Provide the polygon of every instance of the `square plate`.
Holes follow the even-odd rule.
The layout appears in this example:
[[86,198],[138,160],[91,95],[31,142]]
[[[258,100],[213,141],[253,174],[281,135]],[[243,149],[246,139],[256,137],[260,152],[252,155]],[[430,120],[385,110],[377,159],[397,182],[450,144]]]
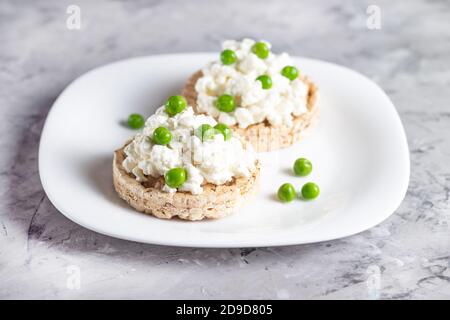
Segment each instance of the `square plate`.
[[[358,73],[344,67],[320,61],[295,57],[296,64],[319,86],[320,120],[303,141],[283,150],[259,154],[262,164],[260,190],[245,206],[229,217],[217,220],[190,222],[175,220],[162,220],[136,212],[116,195],[112,182],[112,152],[120,147],[135,133],[122,124],[130,113],[140,113],[147,117],[163,104],[169,95],[179,93],[187,78],[207,62],[216,58],[217,54],[205,53],[192,53],[144,57],[121,61],[90,71],[69,85],[54,104],[47,118],[40,142],[39,169],[43,187],[54,206],[70,219],[87,228],[111,236],[140,242],[167,245],[203,247],[247,247],[301,244],[329,240],[347,236],[363,231],[381,222],[394,212],[404,197],[408,186],[410,165],[406,137],[399,117],[391,101],[375,83]],[[317,182],[321,189],[321,195],[314,201],[297,200],[287,204],[279,203],[275,196],[278,186],[285,182],[291,182],[298,188],[308,181]],[[306,157],[312,161],[314,169],[310,176],[303,178],[292,176],[291,167],[297,157]]]

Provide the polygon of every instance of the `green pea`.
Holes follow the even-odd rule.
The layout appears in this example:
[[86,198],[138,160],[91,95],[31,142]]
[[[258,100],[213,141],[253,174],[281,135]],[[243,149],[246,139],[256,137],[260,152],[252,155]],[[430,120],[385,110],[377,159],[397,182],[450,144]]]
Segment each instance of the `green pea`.
[[207,124],[202,124],[198,129],[198,134],[201,140],[204,141],[208,140],[213,139],[216,133],[216,131],[211,125]]
[[281,185],[278,190],[277,195],[280,201],[285,202],[289,202],[295,199],[296,195],[296,191],[293,185],[289,183],[285,183]]
[[309,183],[304,184],[301,190],[301,193],[304,199],[309,200],[314,199],[318,197],[320,193],[320,189],[319,188],[316,184],[312,182],[307,182]]
[[257,76],[256,80],[261,82],[262,88],[266,90],[271,88],[272,86],[272,80],[270,76],[266,75],[262,75],[258,77]]
[[174,95],[176,96],[170,96],[165,105],[165,109],[167,113],[171,116],[173,116],[181,112],[185,109],[187,105],[187,101],[186,100],[183,96],[179,95]]
[[299,158],[294,162],[293,169],[295,175],[300,176],[306,176],[311,173],[312,169],[312,163],[307,159],[303,158]]
[[131,114],[128,118],[127,122],[129,127],[134,129],[138,129],[142,128],[145,124],[145,121],[142,115],[138,114]]
[[177,188],[183,185],[187,178],[187,173],[185,169],[179,167],[171,169],[165,173],[165,182],[169,187],[173,188]]
[[220,123],[213,127],[223,135],[225,141],[231,139],[232,133],[232,131],[226,124]]
[[254,44],[251,49],[253,53],[257,55],[260,59],[266,59],[268,56],[270,51],[266,43],[262,42],[258,42]]
[[155,144],[161,145],[165,145],[169,144],[172,138],[172,134],[171,134],[170,130],[164,127],[159,127],[155,129],[153,133],[153,139],[152,139]]
[[227,50],[223,50],[221,54],[221,60],[224,65],[230,65],[236,62],[237,58],[237,57],[234,51],[229,49],[225,49]]
[[281,74],[287,78],[292,81],[296,79],[298,77],[299,73],[299,72],[296,67],[292,66],[286,66],[282,69]]
[[234,97],[228,94],[224,94],[220,96],[217,99],[215,104],[217,108],[221,111],[226,112],[230,112],[234,111],[236,107],[236,103],[235,102]]

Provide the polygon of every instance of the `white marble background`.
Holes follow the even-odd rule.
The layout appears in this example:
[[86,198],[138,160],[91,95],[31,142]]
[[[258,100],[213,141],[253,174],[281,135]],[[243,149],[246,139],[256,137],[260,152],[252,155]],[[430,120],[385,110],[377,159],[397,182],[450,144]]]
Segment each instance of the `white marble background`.
[[[239,298],[398,299],[450,298],[450,236],[449,227],[450,199],[450,1],[423,1],[258,1],[231,0],[223,1],[104,1],[73,0],[53,1],[24,1],[2,0],[0,6],[0,298]],[[39,181],[37,159],[39,138],[46,115],[54,100],[69,82],[91,68],[123,58],[161,53],[216,50],[223,39],[244,36],[270,40],[278,50],[339,63],[359,71],[375,80],[390,96],[397,108],[406,129],[411,153],[411,179],[407,196],[398,211],[379,226],[355,236],[325,243],[275,248],[206,250],[146,245],[115,239],[88,231],[60,215],[46,197]],[[70,32],[66,27],[66,7],[71,4],[80,5],[82,30]],[[366,27],[366,9],[371,3],[381,7],[382,30],[369,31]],[[81,272],[80,288],[68,280],[71,265]]]

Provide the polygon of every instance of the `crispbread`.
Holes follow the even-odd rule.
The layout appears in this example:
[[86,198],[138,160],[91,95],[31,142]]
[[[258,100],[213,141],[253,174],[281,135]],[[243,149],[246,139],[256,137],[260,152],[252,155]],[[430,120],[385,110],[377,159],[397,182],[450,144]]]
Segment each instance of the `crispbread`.
[[216,185],[208,183],[202,186],[204,190],[202,194],[194,195],[188,192],[184,192],[168,193],[160,190],[164,183],[163,178],[158,179],[149,177],[149,181],[142,183],[138,182],[133,175],[126,172],[122,164],[126,156],[123,148],[114,152],[113,169],[113,176],[114,186],[119,196],[137,210],[164,219],[169,219],[176,217],[187,220],[198,220],[214,218],[220,218],[228,215],[241,205],[247,197],[254,193],[257,188],[260,168],[258,161],[250,178],[241,177],[235,178],[229,183],[222,185]]
[[[299,116],[293,118],[293,124],[290,126],[285,125],[277,126],[272,126],[267,121],[260,123],[251,125],[244,129],[234,126],[232,127],[233,131],[240,135],[243,139],[251,143],[256,151],[261,152],[276,150],[287,147],[302,139],[306,130],[312,126],[316,121],[319,114],[319,110],[317,102],[318,96],[318,90],[316,86],[310,79],[305,76],[301,76],[301,80],[308,84],[309,87],[307,105],[307,112]],[[182,91],[182,95],[186,98],[188,104],[192,106],[197,113],[197,94],[195,89],[195,85],[198,79],[203,75],[202,71],[198,71],[190,77]]]

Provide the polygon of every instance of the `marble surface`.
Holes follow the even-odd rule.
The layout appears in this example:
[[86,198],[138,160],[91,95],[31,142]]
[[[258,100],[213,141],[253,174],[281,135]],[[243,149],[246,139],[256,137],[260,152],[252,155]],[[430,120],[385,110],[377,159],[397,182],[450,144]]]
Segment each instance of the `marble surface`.
[[[370,299],[450,299],[450,104],[450,3],[446,1],[375,1],[269,1],[265,2],[236,0],[220,1],[99,1],[77,0],[26,2],[6,0],[0,2],[0,191],[0,299],[25,298],[169,298]],[[353,68],[375,80],[393,100],[404,124],[411,153],[411,180],[406,198],[395,214],[375,228],[345,239],[323,243],[288,247],[221,250],[153,246],[124,241],[93,233],[68,220],[51,205],[40,184],[37,161],[39,137],[48,111],[57,96],[73,79],[92,68],[115,60],[136,56],[162,53],[217,50],[220,40],[245,36],[270,40],[277,49],[299,55],[331,61]],[[381,30],[370,30],[366,27],[367,5],[376,4],[381,10]],[[77,4],[81,9],[81,30],[67,30],[67,6]]]

